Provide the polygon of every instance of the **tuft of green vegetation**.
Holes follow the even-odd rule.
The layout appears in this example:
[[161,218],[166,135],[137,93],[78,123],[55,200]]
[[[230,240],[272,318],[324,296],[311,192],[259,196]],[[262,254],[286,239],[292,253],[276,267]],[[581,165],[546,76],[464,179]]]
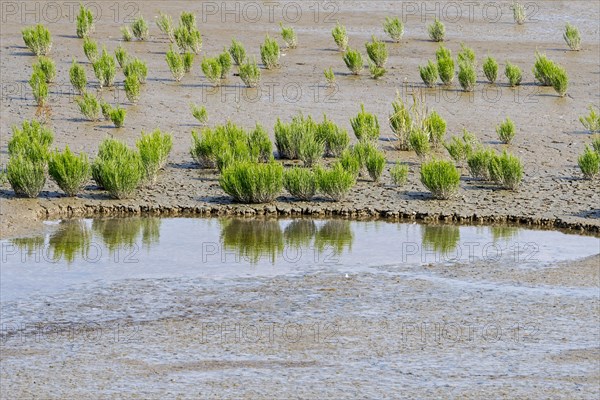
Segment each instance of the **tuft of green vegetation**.
[[328,119],[325,114],[323,121],[316,127],[316,137],[325,144],[325,154],[330,157],[339,157],[344,150],[348,148],[350,142],[350,138],[346,130],[339,127],[332,121]]
[[229,53],[225,48],[224,50],[217,58],[221,66],[221,79],[226,79],[227,75],[228,75],[232,68],[232,59]]
[[293,49],[297,48],[298,42],[297,35],[295,31],[292,27],[285,27],[280,21],[281,33],[282,37],[288,48]]
[[87,8],[82,4],[80,4],[79,12],[76,19],[76,33],[79,38],[83,38],[89,36],[89,34],[93,32],[94,26],[93,16],[91,10]]
[[185,73],[185,68],[183,58],[179,53],[174,51],[173,46],[170,46],[169,50],[166,54],[166,61],[168,65],[174,79],[178,82],[182,79]]
[[101,112],[102,111],[100,103],[96,95],[86,91],[84,91],[81,98],[77,98],[76,101],[79,107],[82,114],[91,121],[96,121],[100,120]]
[[87,78],[85,70],[82,66],[77,63],[75,59],[73,59],[71,69],[70,67],[69,73],[70,77],[70,81],[73,86],[79,94],[82,94],[85,90],[87,83]]
[[202,46],[202,36],[196,25],[196,18],[195,14],[187,12],[183,12],[180,16],[179,26],[174,31],[174,35],[175,41],[181,52],[193,51],[196,55],[200,53]]
[[184,69],[184,73],[190,73],[192,69],[194,60],[195,58],[195,54],[191,52],[184,52],[182,56],[183,63]]
[[129,27],[127,26],[123,26],[121,29],[122,37],[124,41],[128,42],[132,40],[133,39],[133,35]]
[[283,123],[279,118],[274,126],[275,144],[280,158],[285,159],[300,159],[300,149],[303,141],[317,140],[317,136],[318,124],[310,117],[305,117],[301,114],[293,117],[291,123]]
[[549,60],[545,54],[540,53],[536,51],[535,57],[536,59],[534,65],[533,72],[536,80],[543,86],[552,86],[552,77],[555,71],[556,65],[553,61]]
[[421,164],[420,180],[422,184],[429,190],[434,198],[443,200],[451,198],[458,190],[460,185],[460,174],[457,168],[452,162],[444,160],[434,160]]
[[426,156],[431,150],[430,140],[429,133],[422,129],[413,129],[409,135],[408,138],[409,145],[412,150],[414,150],[417,155],[422,158]]
[[352,147],[352,153],[359,163],[359,174],[362,169],[366,168],[368,159],[372,156],[376,154],[380,153],[380,151],[375,143],[366,141],[360,141]]
[[459,63],[459,67],[458,78],[460,84],[462,88],[465,92],[469,92],[473,91],[476,84],[476,80],[477,76],[475,68],[472,63],[462,62],[464,63]]
[[[354,149],[345,149],[341,154],[337,163],[339,163],[342,168],[352,174],[356,179],[359,175],[361,170],[361,161],[359,158],[360,156],[357,151],[353,148]],[[361,142],[355,146],[362,146]]]
[[95,41],[89,37],[85,37],[83,43],[83,47],[84,53],[89,62],[94,63],[98,61],[99,56],[98,47],[96,41]]
[[435,18],[434,23],[428,26],[428,32],[431,40],[435,42],[440,42],[444,41],[445,33],[445,27],[444,25],[439,19]]
[[286,190],[293,196],[304,201],[310,201],[315,195],[317,191],[317,178],[315,172],[306,168],[295,167],[285,171],[283,178],[283,184]]
[[408,139],[412,129],[413,124],[410,111],[398,93],[396,98],[392,103],[393,113],[389,115],[389,124],[397,140],[396,143],[396,147],[401,150],[408,150],[410,147]]
[[318,163],[322,158],[325,151],[325,142],[317,136],[316,130],[311,130],[310,133],[304,133],[302,140],[299,141],[298,154],[298,158],[303,162],[305,167],[311,167]]
[[102,54],[98,60],[92,64],[95,75],[99,81],[100,88],[105,87],[109,87],[113,86],[116,75],[116,63],[114,58],[107,51],[104,47]]
[[385,155],[382,151],[378,151],[370,154],[369,155],[366,160],[365,166],[371,178],[374,182],[378,182],[383,172],[385,165],[387,161]]
[[399,162],[397,162],[390,170],[391,179],[393,184],[400,187],[405,185],[407,183],[409,170],[408,166]]
[[48,96],[48,86],[46,82],[46,77],[42,72],[38,71],[34,71],[29,81],[29,84],[32,90],[32,92],[38,106],[41,107],[46,103]]
[[110,120],[111,110],[112,112],[112,107],[109,103],[102,101],[100,104],[102,112],[104,119],[109,120]]
[[419,66],[419,71],[421,78],[427,87],[433,87],[438,79],[438,72],[437,65],[430,60],[426,66]]
[[119,45],[115,50],[114,54],[120,68],[124,68],[127,64],[129,59],[129,55],[127,53],[126,49],[121,45]]
[[593,179],[600,174],[600,153],[594,150],[587,145],[584,152],[578,159],[578,165],[582,173],[586,179]]
[[567,23],[565,27],[565,32],[563,33],[563,37],[565,41],[571,50],[575,51],[579,51],[581,48],[581,39],[579,31],[577,28],[569,23]]
[[37,163],[46,164],[49,154],[49,148],[53,142],[54,136],[52,130],[42,124],[39,121],[33,120],[31,122],[27,121],[23,122],[20,129],[17,125],[12,127],[13,134],[8,143],[8,153],[10,157],[20,154]]
[[375,142],[379,139],[380,133],[380,127],[377,116],[373,114],[366,112],[365,109],[364,104],[361,104],[361,110],[355,118],[351,118],[350,122],[356,137],[359,141],[370,141]]
[[54,62],[51,58],[44,56],[40,56],[37,63],[33,64],[33,69],[34,73],[41,73],[45,78],[46,83],[52,83],[56,77],[56,67]]
[[497,79],[498,75],[498,68],[499,68],[498,64],[496,60],[490,56],[488,56],[485,60],[483,64],[483,70],[486,77],[491,84],[495,83]]
[[474,149],[478,144],[476,137],[465,129],[464,128],[462,137],[453,136],[450,142],[445,143],[444,146],[453,160],[457,163],[461,163],[468,159],[468,157],[472,154]]
[[348,171],[339,163],[335,163],[330,169],[325,169],[321,167],[317,167],[315,171],[317,179],[318,190],[335,201],[342,201],[354,186],[356,183],[356,178],[352,173]]
[[91,173],[91,167],[86,153],[84,152],[77,156],[67,146],[63,152],[55,151],[50,157],[48,167],[48,171],[51,178],[68,197],[74,197],[81,191],[85,184],[90,179]]
[[600,113],[597,113],[591,104],[589,107],[589,115],[585,116],[579,116],[579,120],[586,130],[592,133],[596,133],[600,132]]
[[473,66],[474,67],[477,65],[476,60],[476,56],[474,50],[463,43],[461,45],[461,51],[458,53],[457,58],[459,66],[461,65],[459,64],[469,64]]
[[338,20],[336,26],[332,30],[332,35],[336,44],[338,47],[339,51],[345,52],[348,45],[348,41],[349,41],[345,26],[341,25]]
[[264,164],[243,161],[234,164],[224,169],[219,180],[221,188],[237,202],[249,204],[252,203],[268,203],[274,201],[279,195],[283,188],[283,174],[284,170],[282,165],[276,162],[272,162]]
[[136,141],[136,146],[139,152],[144,172],[144,176],[146,181],[152,184],[155,184],[159,172],[166,164],[173,145],[173,136],[169,133],[163,134],[158,128],[150,134],[145,134],[142,130],[141,138]]
[[382,41],[377,40],[377,39],[373,34],[372,41],[365,44],[367,54],[370,59],[376,66],[380,68],[384,68],[386,63],[388,59],[388,52],[386,44]]
[[437,67],[438,72],[440,78],[445,85],[451,85],[455,75],[455,65],[450,50],[441,45],[439,49],[436,51]]
[[199,106],[195,104],[191,103],[190,106],[191,112],[194,118],[202,125],[206,125],[208,121],[208,114],[206,109],[205,106]]
[[515,190],[519,187],[523,177],[523,167],[519,158],[504,151],[501,155],[495,154],[490,161],[489,166],[489,175],[491,179],[504,189]]
[[21,197],[36,198],[43,188],[46,180],[46,168],[45,163],[29,159],[24,154],[17,154],[10,157],[7,166],[7,178],[16,195]]
[[513,11],[513,17],[515,22],[520,25],[524,24],[525,22],[526,15],[525,14],[525,7],[521,4],[515,1],[514,1],[511,6],[511,7]]
[[111,120],[117,129],[123,126],[125,117],[126,117],[126,110],[118,106],[110,110],[110,114],[109,115]]
[[139,40],[143,40],[141,41],[148,39],[149,35],[149,28],[147,23],[145,19],[141,15],[132,23],[131,28],[133,35]]
[[516,65],[510,63],[507,60],[505,70],[505,74],[509,81],[509,85],[512,87],[519,86],[521,82],[522,78],[522,74],[521,69]]
[[377,65],[370,60],[368,60],[369,67],[369,71],[371,75],[372,78],[376,80],[384,76],[386,72],[387,72],[385,68],[377,66]]
[[38,24],[34,27],[27,27],[22,30],[22,37],[25,44],[36,56],[41,56],[49,54],[52,46],[52,42],[51,35],[48,29],[41,24]]
[[351,72],[351,73],[355,75],[359,75],[363,69],[364,65],[362,56],[359,51],[350,48],[346,48],[348,49],[344,52],[343,59],[346,65]]
[[332,69],[332,67],[329,68],[324,70],[324,75],[328,86],[331,87],[335,86],[335,82],[336,80],[335,75]]
[[502,143],[507,144],[511,143],[516,133],[515,123],[507,116],[506,120],[496,127],[496,131],[498,136]]
[[495,153],[492,149],[481,147],[479,147],[470,154],[467,158],[467,163],[468,169],[472,177],[476,179],[489,180],[490,178],[490,164],[491,160],[495,157]]
[[172,17],[159,11],[159,15],[156,20],[156,24],[160,31],[167,36],[170,42],[173,43],[175,42],[174,30]]
[[278,44],[276,40],[272,38],[267,34],[263,43],[260,47],[261,60],[264,65],[266,69],[273,69],[279,66],[280,53],[280,49]]
[[440,144],[444,142],[447,126],[446,122],[436,111],[432,111],[423,121],[424,128],[429,135],[429,139],[433,146],[437,148]]
[[400,42],[404,33],[404,26],[398,17],[390,18],[392,17],[387,17],[383,25],[384,32],[387,33],[392,40],[397,43]]
[[243,64],[239,66],[239,75],[242,80],[247,87],[253,88],[258,86],[261,77],[261,73],[259,68],[255,59],[247,59]]
[[144,176],[144,171],[141,159],[140,154],[119,141],[114,139],[105,139],[100,145],[97,158],[92,165],[92,176],[99,186],[107,190],[112,197],[118,199],[124,199],[130,197],[140,185]]
[[592,147],[596,152],[600,154],[600,135],[594,135],[594,137],[592,141]]
[[202,60],[201,67],[204,74],[211,82],[217,86],[219,86],[221,82],[222,68],[218,58],[209,58],[207,57]]
[[232,43],[229,49],[229,52],[233,60],[237,66],[243,65],[242,64],[246,58],[246,52],[245,48],[242,43],[233,38]]
[[552,86],[557,93],[560,97],[564,97],[566,95],[568,87],[568,77],[565,69],[557,65],[554,70],[554,73],[552,77]]
[[141,84],[144,84],[146,81],[148,70],[146,63],[141,60],[137,58],[135,58],[128,61],[123,70],[125,77],[129,77],[131,75],[135,75],[138,79]]
[[137,103],[140,97],[140,91],[141,85],[138,78],[135,74],[127,76],[124,82],[124,88],[126,95],[127,99],[132,103]]

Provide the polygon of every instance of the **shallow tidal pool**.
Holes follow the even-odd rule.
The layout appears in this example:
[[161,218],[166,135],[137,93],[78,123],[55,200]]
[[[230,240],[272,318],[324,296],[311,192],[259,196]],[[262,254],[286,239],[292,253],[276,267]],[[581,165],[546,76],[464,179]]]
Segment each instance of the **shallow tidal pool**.
[[115,219],[88,219],[47,222],[47,233],[43,236],[1,241],[0,297],[2,301],[11,301],[37,294],[51,294],[68,288],[72,285],[141,278],[197,277],[220,280],[257,276],[264,277],[324,271],[338,271],[343,274],[382,271],[392,271],[396,268],[419,268],[425,265],[449,265],[483,261],[488,268],[500,268],[505,265],[517,265],[521,268],[539,268],[552,263],[591,256],[600,253],[600,238],[553,231],[533,230],[507,226],[478,226],[432,225],[378,221],[363,222],[342,220],[282,219],[119,218]]

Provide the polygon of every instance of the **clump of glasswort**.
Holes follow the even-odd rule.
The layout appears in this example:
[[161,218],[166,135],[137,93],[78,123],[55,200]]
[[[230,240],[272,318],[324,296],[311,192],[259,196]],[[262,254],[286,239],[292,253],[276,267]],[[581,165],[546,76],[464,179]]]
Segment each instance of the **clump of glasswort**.
[[292,27],[285,27],[282,22],[280,24],[282,37],[288,48],[293,49],[297,48],[298,42],[297,35],[295,31]]
[[99,55],[98,51],[98,47],[96,41],[95,41],[89,37],[85,37],[83,43],[83,47],[84,53],[86,57],[91,63],[95,63],[98,59]]
[[229,49],[229,52],[233,60],[237,66],[239,66],[245,61],[246,57],[246,52],[245,48],[242,43],[238,41],[234,38],[233,40],[232,38],[232,43]]
[[459,71],[458,76],[459,82],[461,86],[465,92],[469,92],[473,91],[476,83],[477,76],[474,65],[470,63],[466,62],[461,62],[463,63],[459,63]]
[[426,66],[419,66],[419,71],[421,78],[427,87],[433,87],[438,79],[438,72],[437,65],[430,60]]
[[240,161],[232,164],[224,169],[219,180],[221,188],[237,202],[249,204],[254,203],[269,203],[276,199],[279,195],[283,188],[283,174],[284,170],[282,165],[276,162],[272,162],[263,164],[246,161]]
[[45,78],[46,83],[52,83],[56,77],[56,67],[54,62],[51,58],[44,56],[40,56],[37,63],[33,64],[33,69],[34,73],[38,73],[42,74]]
[[490,161],[489,166],[489,175],[491,179],[504,189],[515,190],[519,187],[523,177],[523,167],[519,158],[504,151],[501,155],[494,155]]
[[124,87],[127,99],[132,103],[137,103],[140,97],[140,82],[138,77],[135,73],[131,75],[127,76],[124,82]]
[[48,95],[48,86],[46,82],[46,76],[40,71],[34,71],[28,83],[32,90],[33,95],[38,107],[43,107],[47,101]]
[[514,0],[511,7],[513,11],[513,17],[515,22],[520,25],[524,24],[525,22],[526,15],[525,14],[525,7],[521,4],[515,1]]
[[506,120],[496,127],[496,131],[498,136],[502,143],[507,144],[511,143],[516,133],[515,124],[511,119],[507,117]]
[[195,14],[188,12],[181,12],[179,26],[174,31],[174,37],[180,52],[185,52],[190,51],[199,54],[202,47],[202,39],[201,34],[196,25],[196,18]]
[[35,198],[42,191],[46,178],[46,168],[44,164],[32,161],[21,154],[10,157],[7,166],[7,178],[16,195],[22,197]]
[[595,133],[600,132],[600,113],[597,113],[591,104],[589,107],[589,114],[586,116],[579,116],[579,120],[586,130],[591,133]]
[[486,181],[490,179],[490,165],[491,161],[495,156],[495,152],[491,149],[480,146],[467,157],[467,163],[468,169],[472,177],[476,179],[481,179]]
[[421,165],[421,173],[420,171],[421,182],[431,193],[434,198],[439,199],[449,199],[458,191],[460,184],[460,174],[454,164],[450,161],[433,159],[432,161],[426,162]]
[[325,169],[321,167],[316,168],[317,183],[319,191],[329,197],[334,201],[342,201],[347,195],[356,183],[356,178],[352,173],[348,171],[339,163],[334,163],[330,169]]
[[113,109],[110,110],[110,114],[109,115],[111,120],[117,129],[123,126],[126,115],[126,110],[117,106]]
[[80,3],[79,13],[78,13],[76,21],[76,32],[78,37],[81,38],[87,37],[91,33],[92,33],[94,29],[94,25],[93,16],[91,10],[87,8],[82,4]]
[[121,29],[122,37],[124,41],[128,42],[132,40],[133,39],[133,35],[129,26],[123,26]]
[[453,160],[457,163],[461,163],[467,160],[469,156],[473,153],[474,148],[479,144],[475,136],[469,132],[464,128],[462,137],[453,136],[450,141],[444,144],[444,146]]
[[39,56],[43,55],[47,55],[50,51],[52,46],[52,42],[51,35],[48,29],[41,24],[39,24],[34,27],[28,27],[22,30],[22,37],[25,44],[35,55]]
[[125,77],[129,77],[131,75],[135,75],[138,79],[141,84],[145,83],[147,78],[148,70],[146,63],[138,58],[132,58],[134,59],[129,59],[123,69],[123,74],[124,72]]
[[185,74],[185,71],[183,57],[179,53],[174,51],[173,46],[170,46],[169,50],[166,54],[166,61],[168,65],[174,79],[178,82],[182,79]]
[[129,57],[125,48],[121,45],[119,45],[115,50],[114,54],[120,68],[124,68],[125,66],[128,62]]
[[383,26],[384,32],[387,33],[392,40],[397,43],[401,41],[404,31],[404,26],[398,17],[392,18],[387,16]]
[[136,141],[136,146],[139,152],[144,170],[145,180],[151,184],[155,183],[159,172],[166,164],[173,145],[172,135],[168,133],[164,134],[158,129],[150,134],[145,134],[142,130],[141,138]]
[[82,97],[75,99],[78,105],[82,114],[91,121],[96,121],[100,120],[101,111],[101,106],[97,96],[87,91],[83,91]]
[[454,78],[455,72],[455,67],[453,58],[450,50],[441,45],[436,52],[437,68],[440,78],[445,85],[450,86]]
[[330,157],[339,157],[344,150],[349,146],[350,138],[346,130],[341,128],[332,121],[328,119],[325,114],[323,120],[316,128],[316,134],[317,139],[323,142],[325,146],[325,154]]
[[519,86],[521,82],[522,78],[522,74],[521,69],[517,66],[507,61],[506,64],[505,70],[505,74],[509,81],[509,85],[512,87]]
[[105,87],[109,87],[113,86],[116,75],[116,64],[115,60],[112,56],[108,54],[106,48],[104,48],[102,54],[98,60],[92,64],[94,72],[96,76],[99,81],[100,88]]
[[600,155],[599,148],[593,149],[588,146],[587,145],[584,152],[578,159],[578,165],[582,173],[586,179],[592,179],[599,175],[600,171]]
[[148,39],[149,35],[149,28],[147,23],[145,19],[141,15],[132,23],[131,28],[133,35],[139,40],[143,40],[141,41]]
[[195,104],[191,103],[190,106],[191,112],[194,118],[202,125],[206,125],[208,122],[208,113],[205,107],[206,106],[199,106]]
[[100,146],[98,154],[92,166],[92,176],[99,186],[107,190],[112,198],[121,199],[129,198],[139,186],[144,177],[144,171],[142,161],[139,153],[128,147],[125,144],[114,139],[106,139]]
[[408,166],[399,162],[397,162],[390,170],[391,179],[393,184],[400,187],[405,185],[407,183],[409,170]]
[[493,58],[489,56],[485,59],[485,60],[483,64],[483,70],[486,77],[491,84],[495,83],[497,79],[498,75],[498,65],[497,61]]
[[365,111],[364,104],[361,104],[361,109],[357,116],[351,119],[351,125],[353,129],[354,133],[356,137],[359,141],[378,141],[380,134],[380,128],[377,116],[373,114],[369,113]]
[[62,153],[57,150],[50,156],[48,167],[48,171],[51,178],[68,197],[75,197],[82,189],[91,176],[91,167],[86,153],[82,153],[78,156],[71,152],[67,145],[65,149]]
[[85,70],[82,66],[77,63],[75,59],[73,59],[72,65],[69,72],[70,77],[70,81],[73,86],[79,94],[82,94],[85,90],[87,83],[87,78]]
[[384,67],[388,59],[388,52],[386,44],[382,41],[377,40],[376,36],[372,36],[372,41],[365,44],[367,54],[370,59],[377,67],[382,68]]
[[226,79],[227,76],[231,70],[232,66],[232,59],[230,55],[226,49],[224,49],[224,50],[217,58],[218,61],[221,66],[221,79]]
[[420,158],[424,158],[431,150],[429,136],[428,132],[421,128],[412,129],[409,135],[408,140],[410,148],[415,151],[415,152]]
[[363,69],[364,65],[362,56],[359,51],[348,48],[343,55],[343,59],[346,65],[351,72],[351,73],[358,76]]
[[271,38],[267,33],[267,35],[264,42],[260,47],[261,58],[263,63],[267,69],[271,69],[275,68],[279,66],[280,53],[280,49],[278,44],[276,40]]
[[156,24],[160,31],[167,36],[170,42],[173,43],[175,42],[174,30],[172,17],[159,11],[159,15],[156,20]]
[[335,75],[332,69],[332,67],[329,68],[324,70],[324,75],[327,82],[327,84],[329,87],[333,87],[335,84],[336,78],[335,80]]
[[435,42],[440,42],[444,41],[445,33],[445,27],[443,23],[435,17],[434,23],[428,26],[428,32],[431,40]]
[[339,51],[343,51],[342,52],[346,51],[346,49],[348,45],[348,38],[345,26],[341,25],[338,20],[336,25],[332,30],[332,35],[336,44],[338,47]]
[[310,201],[315,195],[317,191],[317,180],[315,172],[310,169],[295,167],[284,172],[283,183],[286,190],[293,196],[304,201]]
[[[275,144],[280,158],[293,160],[305,158],[309,163],[316,161],[319,151],[321,156],[325,150],[324,138],[317,137],[318,125],[310,116],[306,117],[300,114],[293,117],[291,123],[283,123],[279,118],[274,126]],[[307,146],[303,142],[309,143]]]
[[257,87],[260,81],[261,77],[261,73],[259,68],[255,59],[247,59],[244,63],[239,66],[239,75],[242,80],[246,86],[252,88]]
[[579,51],[581,48],[581,39],[579,31],[577,28],[569,23],[567,23],[565,27],[565,31],[563,35],[565,41],[571,50],[575,51]]
[[221,81],[222,69],[221,65],[217,58],[209,58],[207,57],[202,60],[201,67],[204,74],[211,82],[217,86],[219,86]]

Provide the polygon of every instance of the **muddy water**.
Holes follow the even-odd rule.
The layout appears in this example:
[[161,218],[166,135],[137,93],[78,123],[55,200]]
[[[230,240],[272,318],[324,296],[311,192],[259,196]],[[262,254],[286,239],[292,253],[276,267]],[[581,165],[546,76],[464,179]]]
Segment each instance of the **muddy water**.
[[382,222],[354,222],[343,220],[316,221],[305,219],[290,220],[184,219],[133,218],[126,219],[69,220],[47,223],[47,235],[2,242],[1,301],[25,298],[33,294],[49,294],[67,289],[74,284],[142,278],[194,277],[216,279],[297,274],[319,271],[337,271],[345,273],[372,272],[384,268],[389,271],[411,270],[422,265],[463,263],[483,261],[493,267],[516,263],[522,268],[535,268],[545,264],[590,256],[599,253],[600,239],[566,234],[555,231],[537,231],[505,226],[487,227],[405,224]]

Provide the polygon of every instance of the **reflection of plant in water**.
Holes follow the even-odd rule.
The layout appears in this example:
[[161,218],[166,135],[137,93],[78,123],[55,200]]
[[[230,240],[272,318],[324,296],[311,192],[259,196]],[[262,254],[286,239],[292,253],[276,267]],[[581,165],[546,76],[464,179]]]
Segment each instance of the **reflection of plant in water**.
[[422,225],[422,240],[423,248],[432,249],[438,253],[447,254],[456,250],[460,240],[460,230],[458,226],[448,225]]
[[93,229],[101,238],[111,254],[120,248],[130,248],[135,247],[141,233],[144,245],[149,246],[154,243],[158,242],[161,220],[158,218],[116,218],[114,219],[95,219],[92,224]]
[[283,253],[284,249],[284,239],[282,231],[278,221],[274,220],[261,220],[223,219],[221,222],[221,240],[223,244],[224,250],[231,250],[236,252],[239,256],[247,259],[253,263],[257,263],[262,256],[270,256],[272,263],[274,263],[277,256]]
[[507,241],[515,236],[518,232],[518,228],[509,226],[504,226],[498,225],[500,226],[491,226],[489,229],[492,236],[494,242],[501,240]]
[[49,247],[54,261],[59,261],[64,260],[70,264],[74,261],[77,254],[85,258],[90,250],[91,237],[91,233],[83,220],[65,220],[60,222],[58,229],[49,237]]
[[284,236],[286,240],[286,245],[298,248],[303,247],[309,247],[317,229],[314,221],[309,219],[298,219],[293,221],[284,229]]
[[26,252],[27,256],[31,256],[38,253],[41,250],[43,250],[45,239],[43,236],[36,236],[38,237],[17,238],[10,241],[11,244],[17,247],[22,253]]
[[315,238],[315,247],[319,253],[320,253],[331,248],[335,255],[341,255],[345,247],[351,250],[353,238],[353,233],[349,221],[345,220],[329,220],[318,231]]

